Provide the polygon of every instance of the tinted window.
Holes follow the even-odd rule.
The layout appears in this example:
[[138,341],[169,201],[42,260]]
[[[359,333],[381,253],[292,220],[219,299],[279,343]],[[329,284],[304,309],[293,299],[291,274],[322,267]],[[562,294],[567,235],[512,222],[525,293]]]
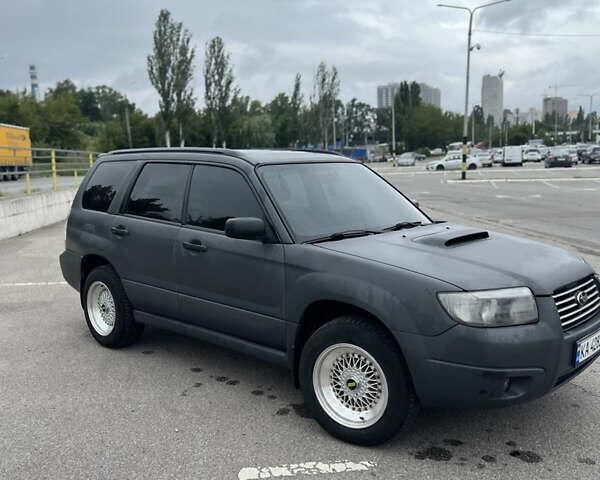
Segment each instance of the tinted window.
[[126,212],[135,215],[152,218],[180,222],[184,192],[189,172],[191,166],[176,164],[148,164],[143,169],[139,176],[131,193]]
[[120,187],[133,166],[133,162],[108,162],[98,165],[87,185],[82,197],[82,207],[86,209],[106,212]]
[[347,230],[380,230],[404,221],[429,223],[429,220],[396,190],[373,172],[362,165],[353,163],[298,163],[300,164],[271,165],[260,167],[259,172],[287,220],[299,242]]
[[201,165],[194,168],[189,197],[186,223],[193,225],[224,231],[226,219],[238,217],[254,217],[263,218],[262,210],[249,186],[241,175],[231,169]]

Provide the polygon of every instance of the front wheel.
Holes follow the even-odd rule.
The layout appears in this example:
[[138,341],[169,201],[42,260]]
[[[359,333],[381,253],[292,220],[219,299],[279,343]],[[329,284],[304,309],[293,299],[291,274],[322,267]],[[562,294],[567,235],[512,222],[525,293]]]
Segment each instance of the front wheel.
[[442,171],[444,170],[444,166],[440,165],[439,164],[436,168],[437,171]]
[[372,322],[357,316],[351,315],[336,319],[319,328],[308,340],[302,352],[300,363],[300,380],[306,403],[321,426],[333,436],[345,441],[361,445],[377,445],[393,437],[407,421],[415,416],[417,411],[417,402],[405,363],[398,346],[385,330]]
[[474,170],[478,167],[474,164],[469,164],[468,166],[468,170]]

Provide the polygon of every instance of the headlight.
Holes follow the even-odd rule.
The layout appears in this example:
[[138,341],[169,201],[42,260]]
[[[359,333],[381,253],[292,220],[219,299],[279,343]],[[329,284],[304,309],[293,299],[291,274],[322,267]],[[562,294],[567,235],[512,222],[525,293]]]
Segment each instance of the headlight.
[[538,320],[537,306],[533,295],[530,289],[526,287],[520,287],[495,290],[464,292],[439,293],[438,297],[442,305],[450,316],[457,322],[476,327],[494,327],[518,325],[534,323]]

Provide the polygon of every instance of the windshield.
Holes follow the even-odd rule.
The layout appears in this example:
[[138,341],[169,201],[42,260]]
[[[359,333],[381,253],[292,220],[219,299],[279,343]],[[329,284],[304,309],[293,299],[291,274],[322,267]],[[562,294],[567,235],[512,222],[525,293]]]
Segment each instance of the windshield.
[[260,167],[259,173],[286,220],[298,243],[340,232],[355,230],[365,230],[378,231],[401,222],[413,222],[432,223],[429,219],[417,209],[401,194],[389,184],[365,166],[353,163],[308,163],[300,164],[267,165]]

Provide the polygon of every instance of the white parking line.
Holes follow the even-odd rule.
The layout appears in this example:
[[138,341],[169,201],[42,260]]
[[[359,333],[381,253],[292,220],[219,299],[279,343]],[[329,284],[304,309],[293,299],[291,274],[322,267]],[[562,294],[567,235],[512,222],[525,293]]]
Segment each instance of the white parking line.
[[492,181],[490,182],[491,184],[494,188],[494,189],[498,189],[500,188],[496,185],[495,181]]
[[378,465],[374,462],[370,461],[350,462],[352,461],[342,461],[333,463],[313,462],[307,462],[296,464],[285,464],[280,466],[270,467],[248,467],[242,468],[238,474],[238,480],[247,480],[264,479],[282,477],[289,477],[301,475],[313,475],[342,473],[373,470]]
[[[475,183],[490,183],[494,182],[505,183],[517,183],[540,182],[544,183],[551,182],[567,182],[592,181],[596,182],[600,180],[598,177],[579,177],[575,178],[506,178],[484,179],[476,179],[458,180],[450,179],[445,182],[450,183],[462,184]],[[561,188],[554,185],[550,185],[555,188]]]
[[17,287],[40,286],[63,285],[67,285],[67,281],[59,281],[55,282],[27,282],[5,283],[0,283],[0,287]]
[[541,182],[548,186],[556,189],[557,189],[561,188],[557,186],[552,184],[547,181],[543,181]]

